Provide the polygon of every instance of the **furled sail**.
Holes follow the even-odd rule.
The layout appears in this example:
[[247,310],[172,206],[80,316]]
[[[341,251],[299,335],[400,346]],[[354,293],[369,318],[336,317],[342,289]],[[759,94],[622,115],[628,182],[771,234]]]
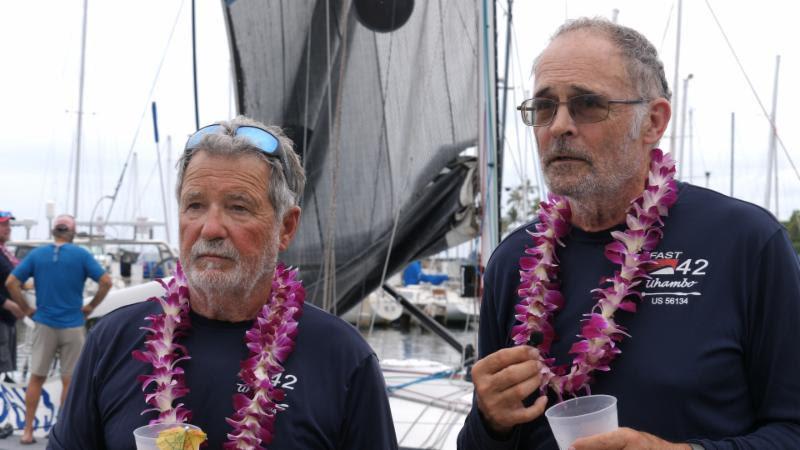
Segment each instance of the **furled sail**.
[[385,277],[403,268],[410,260],[441,251],[475,236],[477,232],[474,218],[476,158],[461,155],[466,148],[475,146],[478,134],[478,2],[447,0],[416,1],[410,0],[228,0],[224,4],[236,81],[236,97],[239,112],[265,122],[285,126],[301,154],[308,176],[300,229],[291,249],[281,259],[301,268],[311,302],[342,314],[379,286]]

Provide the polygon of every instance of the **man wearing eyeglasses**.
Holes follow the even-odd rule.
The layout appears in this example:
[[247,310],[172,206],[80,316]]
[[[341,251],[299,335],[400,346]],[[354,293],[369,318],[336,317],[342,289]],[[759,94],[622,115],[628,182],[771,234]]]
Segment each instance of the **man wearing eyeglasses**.
[[620,428],[566,443],[577,450],[620,449],[800,449],[800,326],[800,269],[784,228],[769,213],[757,207],[684,182],[669,183],[669,163],[656,148],[671,118],[670,91],[656,49],[637,31],[600,19],[582,19],[563,24],[534,64],[534,96],[518,107],[537,140],[538,156],[550,191],[558,196],[535,220],[506,237],[493,253],[485,271],[479,335],[479,361],[473,368],[474,404],[459,437],[459,449],[558,449],[544,413],[546,407],[578,395],[605,394],[616,397]]
[[[76,231],[75,220],[69,215],[60,215],[55,218],[52,232],[55,243],[34,249],[22,261],[7,278],[6,285],[11,296],[25,315],[30,316],[35,323],[31,348],[30,380],[26,392],[26,420],[21,443],[28,444],[35,442],[33,431],[36,411],[44,384],[56,354],[60,355],[59,359],[62,382],[61,404],[63,406],[72,377],[73,370],[84,343],[85,331],[85,318],[105,297],[112,285],[110,277],[87,250],[72,244]],[[21,293],[22,286],[32,276],[36,281],[36,308],[31,307]],[[98,289],[90,304],[83,305],[83,293],[85,282],[89,277],[98,283]]]
[[[291,142],[280,129],[242,117],[201,128],[189,138],[178,164],[177,191],[179,206],[180,260],[185,276],[172,279],[172,300],[182,299],[185,309],[163,307],[159,301],[142,302],[118,309],[100,320],[89,336],[68,401],[51,436],[50,449],[134,448],[134,430],[153,421],[168,423],[186,421],[201,428],[208,436],[207,448],[332,449],[397,449],[397,444],[384,381],[375,354],[352,326],[309,303],[292,308],[292,315],[268,320],[263,316],[291,299],[302,298],[295,283],[289,283],[277,262],[279,252],[287,250],[299,225],[305,174]],[[163,358],[141,353],[155,347],[161,356],[180,358],[173,370],[157,369]],[[187,327],[165,342],[164,323],[184,322]],[[142,385],[142,377],[160,374],[159,380]],[[255,358],[259,361],[256,372],[246,371]],[[145,396],[163,392],[146,403]],[[276,363],[283,369],[272,374]],[[288,335],[274,335],[280,329]]]

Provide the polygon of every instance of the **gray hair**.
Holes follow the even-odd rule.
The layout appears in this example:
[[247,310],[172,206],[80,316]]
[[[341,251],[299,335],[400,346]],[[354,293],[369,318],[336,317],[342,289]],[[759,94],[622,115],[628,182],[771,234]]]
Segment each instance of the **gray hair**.
[[[200,151],[205,151],[212,155],[235,157],[246,155],[254,155],[266,163],[270,171],[268,191],[268,197],[277,217],[281,218],[291,206],[298,205],[302,198],[305,184],[305,173],[298,156],[294,150],[293,142],[289,139],[280,127],[265,125],[257,121],[244,116],[239,116],[229,121],[221,121],[216,123],[225,129],[225,134],[208,134],[203,136],[199,144],[193,149],[185,149],[183,154],[177,163],[178,172],[176,188],[176,194],[179,201],[186,170],[193,156]],[[284,154],[288,165],[286,169],[289,173],[292,181],[290,186],[284,175],[282,164],[278,158],[268,156],[245,137],[235,136],[235,130],[242,126],[252,126],[264,129],[272,134],[278,139],[280,147]]]
[[[551,42],[560,36],[578,30],[594,31],[605,35],[620,51],[627,63],[626,68],[629,77],[637,92],[642,98],[651,99],[662,97],[669,100],[672,94],[665,75],[663,62],[659,59],[657,50],[642,34],[631,28],[616,24],[602,17],[589,18],[585,17],[568,21],[561,26],[551,38]],[[534,71],[538,61],[538,57],[534,65]]]

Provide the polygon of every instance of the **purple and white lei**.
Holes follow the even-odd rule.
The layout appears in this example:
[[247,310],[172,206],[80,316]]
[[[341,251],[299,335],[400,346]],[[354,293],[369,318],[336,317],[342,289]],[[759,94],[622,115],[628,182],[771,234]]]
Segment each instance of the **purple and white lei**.
[[563,307],[564,299],[559,289],[556,244],[565,246],[561,239],[569,233],[571,214],[568,199],[551,194],[546,202],[541,202],[538,214],[540,220],[534,232],[529,232],[535,243],[520,259],[520,283],[518,294],[522,299],[515,308],[518,325],[513,327],[512,334],[515,345],[526,344],[534,331],[543,334],[539,348],[543,364],[541,389],[544,394],[549,386],[562,401],[565,394],[575,395],[582,389],[590,393],[589,383],[595,370],[610,371],[610,364],[621,352],[617,345],[627,334],[622,326],[615,324],[614,315],[617,309],[636,312],[635,298],[641,299],[641,293],[635,288],[648,277],[645,267],[651,262],[650,253],[662,238],[663,217],[677,200],[677,186],[674,179],[675,165],[671,157],[658,149],[653,149],[646,186],[642,194],[632,202],[626,217],[627,231],[612,231],[613,242],[605,247],[605,256],[621,268],[612,275],[601,280],[601,287],[591,291],[597,303],[583,321],[580,340],[571,346],[569,353],[575,355],[571,365],[554,366],[555,358],[547,357],[556,335],[551,321],[554,314]]
[[[263,306],[252,328],[246,332],[245,343],[250,351],[250,357],[242,362],[239,376],[250,388],[250,393],[233,395],[234,415],[226,420],[233,428],[224,447],[228,449],[254,449],[269,444],[274,436],[274,420],[281,409],[278,405],[285,397],[284,391],[272,384],[273,377],[284,370],[282,365],[294,349],[299,317],[302,315],[305,292],[301,282],[296,279],[297,271],[279,263],[275,269],[269,301]],[[189,316],[189,292],[185,276],[179,262],[174,278],[167,283],[158,280],[166,290],[166,296],[147,299],[161,304],[164,313],[147,316],[151,326],[141,328],[149,332],[144,351],[133,351],[133,358],[152,364],[153,370],[151,374],[138,377],[145,392],[152,383],[156,390],[145,394],[145,401],[152,407],[144,410],[142,414],[155,411],[160,414],[149,423],[182,423],[191,420],[191,413],[181,402],[174,406],[175,400],[187,394],[189,390],[185,384],[184,371],[178,364],[190,358],[186,347],[178,343],[178,338],[187,335],[191,327]]]

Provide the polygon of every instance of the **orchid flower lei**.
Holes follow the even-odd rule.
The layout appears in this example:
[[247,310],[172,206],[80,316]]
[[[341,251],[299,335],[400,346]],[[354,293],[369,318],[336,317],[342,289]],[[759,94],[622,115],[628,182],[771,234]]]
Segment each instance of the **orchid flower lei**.
[[541,202],[538,214],[540,222],[536,224],[536,232],[529,232],[535,243],[535,247],[527,248],[519,263],[521,280],[518,293],[522,300],[515,307],[517,325],[512,328],[514,345],[526,344],[534,332],[542,333],[542,341],[539,347],[544,365],[541,371],[543,394],[549,386],[562,401],[564,394],[576,395],[582,389],[590,393],[589,384],[594,370],[609,371],[611,362],[621,352],[617,345],[627,334],[622,326],[615,323],[613,316],[617,309],[636,312],[636,304],[632,299],[641,297],[641,293],[635,289],[648,276],[645,267],[651,261],[649,253],[656,247],[662,237],[663,217],[668,214],[668,209],[677,201],[677,186],[674,178],[675,166],[671,156],[653,148],[646,186],[642,194],[632,202],[626,217],[627,231],[612,231],[613,242],[605,247],[605,256],[614,263],[620,264],[620,270],[601,280],[601,285],[609,284],[591,291],[597,302],[584,321],[579,339],[568,352],[575,355],[571,366],[554,366],[555,358],[548,357],[551,345],[556,337],[551,321],[553,315],[564,305],[564,299],[559,289],[556,244],[565,246],[561,240],[570,230],[570,206],[566,198],[550,194],[547,202]]
[[[262,308],[252,328],[246,332],[245,341],[251,356],[242,362],[239,376],[250,388],[248,395],[238,394],[233,395],[234,415],[226,420],[233,428],[224,447],[228,449],[261,448],[272,441],[274,434],[274,420],[281,409],[278,403],[285,398],[284,390],[273,386],[272,378],[284,370],[282,364],[292,352],[306,292],[297,278],[297,270],[278,263],[273,277],[270,299]],[[191,413],[182,403],[172,406],[176,399],[186,395],[189,391],[185,384],[184,371],[177,363],[190,359],[187,348],[176,342],[177,338],[187,335],[191,327],[189,317],[189,292],[184,274],[179,262],[175,277],[167,283],[158,280],[166,290],[166,296],[147,299],[161,304],[164,313],[147,316],[151,326],[141,328],[149,332],[144,351],[134,350],[133,357],[153,365],[153,373],[139,377],[144,392],[153,383],[156,391],[145,394],[145,400],[152,408],[145,409],[142,414],[156,410],[160,415],[149,423],[181,423],[191,420]]]

